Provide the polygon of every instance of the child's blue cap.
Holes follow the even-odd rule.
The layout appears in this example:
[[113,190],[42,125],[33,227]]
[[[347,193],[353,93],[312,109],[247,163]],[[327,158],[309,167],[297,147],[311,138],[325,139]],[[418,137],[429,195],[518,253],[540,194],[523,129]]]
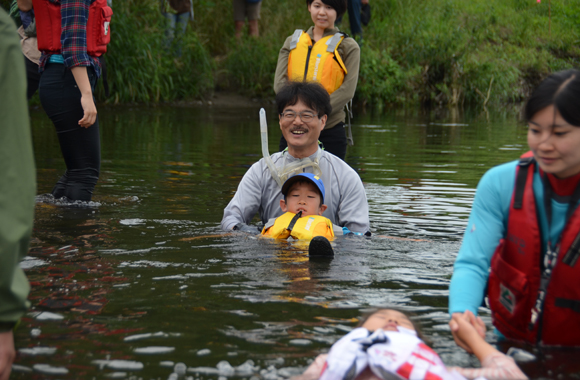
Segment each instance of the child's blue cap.
[[325,191],[324,185],[321,179],[317,176],[311,173],[301,173],[291,177],[287,179],[283,185],[281,190],[282,194],[286,197],[288,191],[293,184],[298,181],[302,181],[307,180],[311,182],[316,185],[320,192],[321,196],[322,203],[324,203]]

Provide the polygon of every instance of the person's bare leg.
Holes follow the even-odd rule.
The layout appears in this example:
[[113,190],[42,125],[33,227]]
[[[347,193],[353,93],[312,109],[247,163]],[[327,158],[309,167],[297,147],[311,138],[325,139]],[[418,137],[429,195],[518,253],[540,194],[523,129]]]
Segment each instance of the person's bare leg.
[[258,37],[259,35],[258,20],[249,20],[248,23],[249,23],[248,27],[249,31],[249,35],[254,37]]
[[240,38],[242,33],[242,30],[244,25],[244,21],[235,21],[235,34],[236,38]]

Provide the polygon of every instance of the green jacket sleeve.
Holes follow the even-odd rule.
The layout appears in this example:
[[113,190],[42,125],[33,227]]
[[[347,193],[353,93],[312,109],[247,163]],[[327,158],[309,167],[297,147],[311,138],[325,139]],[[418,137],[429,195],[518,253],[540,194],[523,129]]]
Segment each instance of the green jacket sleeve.
[[275,75],[274,83],[273,87],[276,95],[282,87],[287,83],[288,79],[288,59],[290,51],[290,43],[292,36],[289,36],[286,40],[283,46],[280,50]]
[[2,115],[2,126],[0,130],[0,323],[6,331],[6,324],[15,323],[27,309],[27,298],[29,291],[29,284],[19,262],[27,252],[32,228],[36,188],[35,171],[30,131],[28,110],[25,91],[26,87],[25,66],[15,25],[4,10],[0,9],[0,115]]

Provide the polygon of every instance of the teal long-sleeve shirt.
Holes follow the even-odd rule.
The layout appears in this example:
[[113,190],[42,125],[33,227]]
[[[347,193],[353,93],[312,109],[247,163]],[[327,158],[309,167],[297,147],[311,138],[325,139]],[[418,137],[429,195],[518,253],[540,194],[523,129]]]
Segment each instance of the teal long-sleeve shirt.
[[[454,265],[454,270],[450,286],[449,303],[449,314],[469,310],[476,314],[479,307],[482,303],[489,274],[491,258],[500,240],[505,236],[510,203],[514,189],[517,161],[513,161],[490,169],[482,178],[478,185],[467,227],[465,231],[463,241]],[[548,228],[546,213],[544,206],[544,193],[541,178],[536,165],[533,184],[542,238],[542,252],[546,252],[547,243],[546,239]],[[549,229],[550,241],[554,244],[559,241],[560,235],[564,227],[568,203],[561,203],[552,198],[552,224]]]
[[15,25],[4,10],[0,8],[0,332],[5,331],[21,317],[27,308],[27,298],[29,291],[29,284],[19,262],[27,252],[29,240],[32,229],[36,188],[35,170],[32,147],[26,92],[25,64]]

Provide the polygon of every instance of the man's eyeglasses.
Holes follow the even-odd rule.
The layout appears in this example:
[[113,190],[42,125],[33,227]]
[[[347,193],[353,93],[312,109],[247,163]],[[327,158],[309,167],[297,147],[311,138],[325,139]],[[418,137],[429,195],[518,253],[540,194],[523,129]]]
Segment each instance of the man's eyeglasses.
[[299,116],[302,122],[307,123],[312,121],[316,117],[317,117],[313,112],[309,111],[302,111],[298,113],[297,113],[293,111],[284,111],[284,112],[280,114],[280,115],[284,121],[288,121],[289,122],[294,121],[297,116]]

